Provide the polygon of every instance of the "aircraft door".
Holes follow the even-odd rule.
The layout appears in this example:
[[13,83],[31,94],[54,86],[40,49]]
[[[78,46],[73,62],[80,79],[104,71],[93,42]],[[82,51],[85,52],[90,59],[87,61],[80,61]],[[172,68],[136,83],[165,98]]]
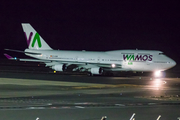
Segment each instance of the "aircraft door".
[[101,58],[99,56],[97,59],[97,63],[100,63],[101,62]]

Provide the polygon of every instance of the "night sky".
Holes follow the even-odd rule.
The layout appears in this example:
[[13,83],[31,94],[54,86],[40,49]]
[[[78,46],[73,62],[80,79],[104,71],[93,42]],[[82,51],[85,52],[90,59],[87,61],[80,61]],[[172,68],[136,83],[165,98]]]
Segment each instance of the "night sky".
[[[163,1],[158,2],[154,0],[141,2],[140,1],[130,0],[106,0],[67,0],[49,1],[51,2],[26,1],[26,0],[19,2],[14,1],[10,2],[4,0],[0,2],[0,52],[0,58],[5,58],[3,55],[4,52],[9,53],[3,50],[5,48],[24,50],[27,46],[24,34],[20,23],[30,23],[43,38],[53,49],[68,50],[102,51],[126,49],[160,50],[177,62],[180,62],[180,4],[179,0]],[[18,54],[20,58],[23,56]],[[12,55],[17,53],[10,53]]]

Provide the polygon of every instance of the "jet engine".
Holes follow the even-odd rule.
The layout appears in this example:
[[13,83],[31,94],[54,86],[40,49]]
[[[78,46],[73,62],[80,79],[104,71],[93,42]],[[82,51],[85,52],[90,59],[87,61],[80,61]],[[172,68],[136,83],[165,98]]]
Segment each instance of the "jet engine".
[[52,70],[53,69],[56,71],[65,71],[67,68],[66,64],[60,64],[52,66]]
[[102,74],[103,73],[103,69],[99,67],[95,68],[91,68],[90,70],[91,74]]

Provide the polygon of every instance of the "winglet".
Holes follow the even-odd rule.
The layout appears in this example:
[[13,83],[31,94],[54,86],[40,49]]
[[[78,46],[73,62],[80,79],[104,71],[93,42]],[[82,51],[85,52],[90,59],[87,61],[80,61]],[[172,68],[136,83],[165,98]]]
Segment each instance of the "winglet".
[[7,59],[13,59],[13,57],[5,53],[4,55],[5,55]]

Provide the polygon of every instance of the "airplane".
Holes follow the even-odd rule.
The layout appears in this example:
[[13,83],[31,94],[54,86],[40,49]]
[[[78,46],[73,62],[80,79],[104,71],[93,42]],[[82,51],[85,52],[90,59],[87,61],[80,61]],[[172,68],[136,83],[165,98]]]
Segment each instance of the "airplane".
[[[176,62],[172,59],[166,56],[163,52],[155,50],[121,50],[117,50],[101,52],[95,51],[77,51],[59,50],[55,50],[51,48],[29,23],[22,23],[22,27],[25,34],[26,39],[28,46],[28,48],[23,51],[8,49],[4,49],[10,51],[21,52],[30,57],[34,58],[36,59],[18,59],[20,61],[41,62],[45,64],[46,66],[51,68],[56,71],[66,71],[70,65],[75,65],[75,67],[71,70],[73,71],[77,71],[82,72],[86,71],[90,75],[102,75],[107,71],[113,72],[114,71],[118,72],[121,71],[147,72],[155,72],[159,75],[160,71],[164,71],[173,67],[176,65]],[[18,58],[13,58],[7,54],[4,54],[7,58],[13,60],[14,60]]]

